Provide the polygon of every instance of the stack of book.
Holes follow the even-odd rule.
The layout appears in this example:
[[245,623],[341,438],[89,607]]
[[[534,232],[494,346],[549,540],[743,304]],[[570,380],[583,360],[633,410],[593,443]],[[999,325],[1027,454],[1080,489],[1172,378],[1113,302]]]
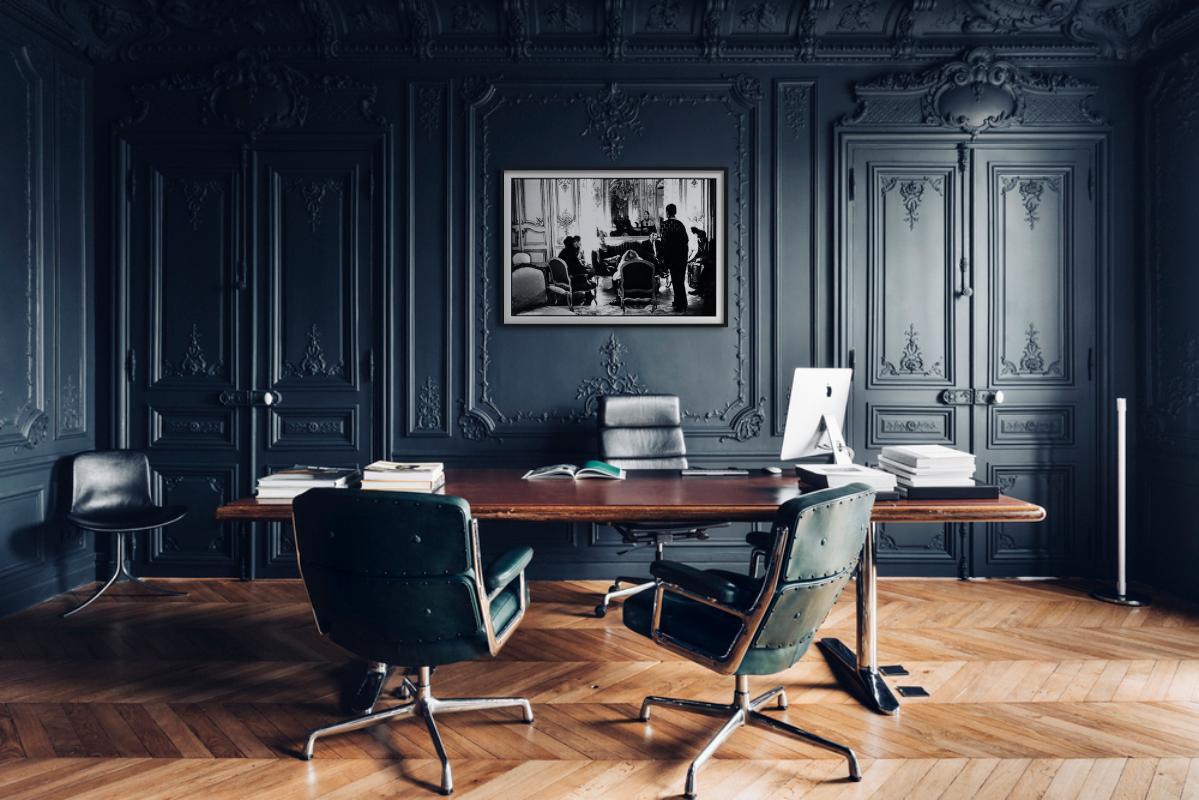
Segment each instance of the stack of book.
[[998,497],[997,487],[980,485],[975,482],[976,459],[973,454],[941,445],[907,445],[883,447],[879,459],[879,467],[895,475],[899,492],[909,499],[984,499]]
[[368,465],[363,472],[362,489],[367,490],[407,491],[431,493],[445,485],[444,465],[439,462],[405,462],[377,461]]
[[263,500],[290,500],[311,488],[345,488],[355,485],[359,477],[359,470],[351,468],[343,468],[308,466],[297,466],[281,470],[258,479],[255,496]]

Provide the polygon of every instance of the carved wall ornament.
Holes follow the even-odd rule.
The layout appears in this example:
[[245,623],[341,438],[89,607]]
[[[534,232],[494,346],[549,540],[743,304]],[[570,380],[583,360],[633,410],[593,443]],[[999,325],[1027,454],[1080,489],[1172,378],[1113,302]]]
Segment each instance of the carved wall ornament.
[[27,425],[23,441],[13,447],[13,453],[19,453],[23,450],[34,450],[47,438],[49,426],[49,416],[43,412],[38,412]]
[[373,126],[385,127],[389,124],[377,108],[378,86],[362,82],[346,75],[308,73],[294,67],[273,61],[263,50],[246,49],[238,52],[233,61],[218,62],[209,73],[173,73],[155,81],[130,87],[134,109],[116,123],[118,130],[140,124],[149,116],[153,98],[164,95],[193,95],[198,98],[197,121],[202,126],[219,126],[244,134],[252,140],[268,131],[291,130],[305,127],[315,104],[323,113],[342,119],[345,113],[339,102],[348,94],[357,95],[354,104],[363,121]]
[[550,4],[545,10],[543,14],[544,27],[549,30],[572,33],[578,33],[581,29],[583,20],[581,11],[577,5],[569,0],[562,0],[559,2]]
[[1025,221],[1031,230],[1035,229],[1035,225],[1040,219],[1037,213],[1042,200],[1043,193],[1047,187],[1055,193],[1061,193],[1061,179],[1055,176],[1025,178],[1018,176],[1006,176],[1001,179],[1001,192],[1006,194],[1014,189],[1018,189],[1022,205],[1025,210]]
[[209,364],[205,353],[200,341],[201,337],[197,323],[192,324],[184,354],[177,365],[169,360],[164,360],[162,366],[162,374],[166,377],[215,377],[223,371],[224,365],[222,360]]
[[919,73],[892,73],[873,80],[854,84],[857,108],[843,118],[842,124],[890,124],[903,123],[944,127],[976,136],[986,131],[1022,125],[1103,124],[1103,119],[1088,107],[1089,98],[1099,89],[1096,85],[1067,74],[1041,72],[1023,68],[998,57],[993,49],[984,47],[970,50],[960,58]]
[[743,5],[740,9],[738,26],[740,30],[760,33],[774,30],[778,22],[778,15],[780,10],[777,5],[769,0],[763,0],[759,2],[750,2]]
[[1012,362],[1005,357],[1001,359],[1001,374],[1015,376],[1060,376],[1062,372],[1059,359],[1048,363],[1039,342],[1040,333],[1034,324],[1030,322],[1025,332],[1026,342],[1018,365]]
[[483,21],[483,9],[475,2],[460,2],[453,7],[451,15],[450,29],[455,32],[474,33],[481,29]]
[[805,85],[788,85],[782,91],[783,117],[795,140],[800,142],[804,137],[809,123],[810,87]]
[[579,420],[592,417],[597,413],[599,397],[609,395],[645,394],[648,390],[636,373],[626,372],[623,357],[628,351],[628,347],[620,342],[613,332],[604,344],[600,346],[599,351],[603,358],[604,375],[582,379],[576,388],[576,399],[583,400],[583,408]]
[[765,397],[761,397],[756,406],[746,408],[737,415],[733,421],[731,434],[721,435],[718,440],[722,443],[729,440],[743,442],[760,436],[765,422]]
[[1176,449],[1180,432],[1179,422],[1188,421],[1193,427],[1199,407],[1199,341],[1190,336],[1182,346],[1174,350],[1155,370],[1157,383],[1148,415],[1149,431],[1160,441],[1172,443]]
[[494,425],[491,420],[478,411],[465,410],[465,403],[461,402],[463,409],[458,418],[459,429],[462,437],[470,441],[478,442],[490,440],[496,443],[502,442],[502,438],[494,434]]
[[523,61],[529,59],[531,40],[528,27],[528,15],[527,0],[503,0],[503,5],[506,11],[509,57],[515,61]]
[[344,425],[341,420],[285,420],[283,428],[286,434],[301,435],[334,435],[343,433]]
[[225,429],[224,422],[218,419],[190,419],[174,418],[166,421],[163,426],[164,432],[170,434],[211,435],[222,435]]
[[999,428],[1001,432],[1006,433],[1049,435],[1061,436],[1064,432],[1064,423],[1061,417],[1045,418],[1031,418],[1015,419],[1008,417],[1000,418]]
[[721,56],[724,48],[725,40],[722,31],[722,22],[725,15],[727,0],[707,0],[702,23],[702,30],[703,44],[702,57],[709,61],[714,61]]
[[644,26],[647,31],[654,32],[673,32],[679,30],[680,0],[653,0],[648,7]]
[[645,100],[645,95],[628,95],[614,82],[586,100],[585,107],[588,117],[588,123],[581,136],[593,135],[598,138],[605,153],[614,161],[622,155],[626,141],[626,135],[643,133],[643,126],[639,118],[641,107]]
[[918,211],[921,204],[926,186],[930,187],[939,195],[943,196],[944,192],[943,178],[935,176],[922,176],[913,178],[887,177],[880,184],[880,192],[884,197],[898,186],[900,199],[905,211],[904,221],[908,223],[910,231],[914,229],[919,219]]
[[430,375],[421,387],[418,398],[415,426],[416,431],[440,431],[443,426],[441,404],[441,391],[438,382]]
[[200,216],[204,202],[210,193],[220,192],[222,186],[215,180],[202,180],[191,178],[175,178],[172,183],[183,193],[188,215],[188,223],[193,231],[198,231],[202,222]]
[[442,127],[443,107],[444,103],[442,86],[422,86],[417,89],[417,105],[419,126],[424,133],[427,141],[435,142]]
[[750,105],[760,102],[763,96],[760,80],[746,73],[739,73],[734,75],[723,75],[725,79],[732,81],[734,89],[743,101]]
[[303,356],[298,364],[290,361],[285,362],[283,366],[283,377],[306,378],[322,377],[329,378],[345,377],[344,362],[340,360],[335,364],[328,363],[321,341],[321,332],[317,324],[313,322],[306,335],[308,343]]
[[904,334],[906,342],[900,356],[898,367],[884,356],[880,358],[883,375],[896,376],[933,376],[944,377],[944,369],[940,358],[926,368],[925,359],[918,341],[919,334],[914,322],[910,324]]
[[74,375],[68,375],[65,379],[63,388],[60,398],[59,423],[60,430],[64,432],[76,432],[82,430],[83,422],[82,401],[79,382]]
[[869,27],[878,6],[877,0],[850,0],[843,9],[835,26],[836,30],[846,32],[855,32]]
[[939,434],[943,433],[942,423],[934,420],[924,419],[886,419],[882,420],[882,433],[918,433]]
[[327,195],[332,192],[340,195],[342,188],[342,182],[335,178],[315,179],[299,177],[292,177],[288,183],[288,187],[299,191],[303,199],[310,227],[313,233],[317,232],[321,223],[321,214],[324,201]]

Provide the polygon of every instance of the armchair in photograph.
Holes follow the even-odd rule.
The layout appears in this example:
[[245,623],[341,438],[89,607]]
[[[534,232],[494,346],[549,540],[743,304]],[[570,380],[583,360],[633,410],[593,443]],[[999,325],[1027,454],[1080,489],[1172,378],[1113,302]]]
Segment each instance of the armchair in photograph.
[[[679,398],[674,395],[647,395],[605,396],[599,398],[598,419],[601,459],[616,466],[633,470],[680,470],[688,467]],[[667,522],[633,523],[614,521],[609,523],[621,536],[623,542],[634,548],[651,545],[655,546],[655,560],[661,560],[665,544],[688,540],[707,540],[709,529],[728,526],[729,522]],[[648,577],[617,576],[595,609],[595,616],[604,617],[611,600],[631,596],[652,589],[655,581]],[[622,589],[621,583],[630,585]]]
[[617,294],[623,314],[627,303],[632,302],[651,303],[651,309],[657,309],[658,283],[653,265],[643,260],[637,260],[625,264],[621,271],[622,278],[617,287]]
[[750,698],[749,675],[773,675],[789,669],[804,655],[859,562],[874,501],[874,491],[862,483],[806,494],[780,505],[773,524],[764,578],[721,570],[703,570],[671,561],[656,561],[650,568],[656,579],[655,591],[630,598],[623,607],[624,625],[671,651],[722,675],[735,675],[734,695],[729,704],[648,695],[643,702],[639,718],[648,723],[653,705],[726,719],[724,724],[694,759],[686,775],[685,797],[696,798],[696,774],[737,728],[750,725],[771,729],[845,757],[851,781],[862,778],[856,755],[851,748],[761,712],[773,700],[781,710],[788,707],[782,684]]
[[563,298],[567,306],[573,310],[575,305],[582,305],[586,303],[587,297],[590,293],[592,303],[596,303],[596,296],[595,287],[588,283],[588,288],[583,289],[573,285],[567,264],[561,259],[555,258],[548,261],[549,279],[547,290],[550,296]]
[[293,519],[300,569],[319,631],[344,649],[375,664],[385,675],[390,665],[405,665],[418,674],[409,702],[312,731],[303,749],[304,758],[311,760],[317,738],[360,729],[396,718],[417,717],[423,719],[442,766],[441,789],[445,795],[453,791],[451,768],[434,716],[445,713],[519,707],[526,724],[534,719],[529,701],[518,697],[440,699],[431,694],[432,667],[496,655],[521,622],[529,601],[524,572],[533,555],[530,547],[519,547],[505,552],[483,569],[476,523],[465,499],[444,495],[340,489],[311,489],[293,501]]

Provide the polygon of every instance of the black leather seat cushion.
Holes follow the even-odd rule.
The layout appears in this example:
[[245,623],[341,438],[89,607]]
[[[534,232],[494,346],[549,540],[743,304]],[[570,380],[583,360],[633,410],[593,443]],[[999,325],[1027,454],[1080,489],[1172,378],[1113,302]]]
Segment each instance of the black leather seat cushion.
[[[725,656],[740,627],[740,622],[737,618],[700,603],[689,600],[667,592],[664,596],[664,602],[660,626],[663,632],[683,641],[702,654],[715,658]],[[646,637],[651,635],[655,590],[647,590],[627,598],[623,605],[623,621],[626,627]]]
[[69,513],[66,518],[73,524],[83,529],[97,531],[138,531],[150,529],[174,523],[186,515],[187,509],[182,506],[172,506],[166,507],[149,506],[145,507],[116,507],[108,509],[98,509],[84,513]]

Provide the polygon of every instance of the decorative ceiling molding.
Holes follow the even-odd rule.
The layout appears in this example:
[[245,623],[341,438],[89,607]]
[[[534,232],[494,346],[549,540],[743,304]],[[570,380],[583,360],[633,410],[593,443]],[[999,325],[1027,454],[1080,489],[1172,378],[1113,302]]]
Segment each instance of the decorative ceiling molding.
[[1023,57],[1087,60],[1137,57],[1199,26],[1199,7],[1190,0],[763,0],[697,0],[693,15],[677,0],[570,0],[537,4],[527,0],[346,0],[174,0],[165,3],[140,0],[13,0],[26,13],[56,26],[75,46],[97,62],[170,57],[227,51],[230,46],[331,58],[343,55],[418,59],[524,60],[823,61],[876,61],[881,57],[926,60],[971,47],[992,46]]
[[1013,126],[1096,125],[1105,121],[1087,105],[1097,89],[1096,85],[1068,74],[1042,72],[1026,69],[1001,58],[991,48],[975,48],[960,58],[918,73],[897,72],[854,85],[857,108],[841,120],[843,125],[926,125],[952,129],[974,136],[984,132]]

